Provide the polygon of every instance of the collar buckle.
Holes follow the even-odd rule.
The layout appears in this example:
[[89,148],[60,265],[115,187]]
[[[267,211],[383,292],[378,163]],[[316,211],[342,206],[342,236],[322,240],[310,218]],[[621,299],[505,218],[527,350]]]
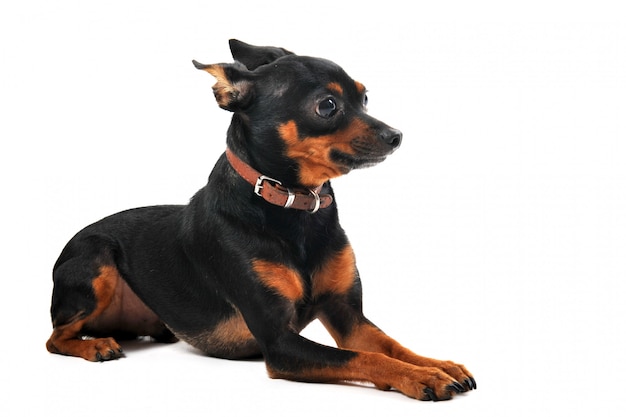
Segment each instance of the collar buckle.
[[261,192],[262,187],[263,189],[263,183],[264,181],[268,181],[273,183],[277,185],[281,185],[282,187],[282,183],[279,181],[270,177],[264,175],[260,175],[257,179],[255,184],[254,187],[254,193],[259,196],[262,197]]

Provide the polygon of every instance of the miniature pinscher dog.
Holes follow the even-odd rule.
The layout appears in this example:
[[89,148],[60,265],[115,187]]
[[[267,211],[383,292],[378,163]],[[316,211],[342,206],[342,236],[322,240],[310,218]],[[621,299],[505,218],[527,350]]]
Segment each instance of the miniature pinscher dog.
[[[338,220],[337,206],[330,180],[356,169],[380,163],[401,145],[402,133],[367,114],[367,97],[364,85],[350,78],[339,66],[329,60],[297,55],[283,48],[255,46],[231,39],[230,47],[235,63],[206,65],[193,61],[196,68],[207,72],[217,80],[212,90],[219,106],[233,113],[225,152],[217,161],[206,183],[187,204],[137,208],[111,215],[79,231],[66,245],[54,266],[51,311],[53,330],[46,347],[50,352],[103,362],[125,356],[117,341],[146,335],[160,342],[184,341],[210,356],[233,359],[263,356],[270,377],[312,382],[364,381],[384,390],[394,389],[419,400],[444,400],[477,387],[473,376],[463,365],[419,356],[389,337],[363,315],[361,284],[353,250]],[[298,333],[314,319],[319,319],[335,340],[338,347],[325,346],[306,339]]]

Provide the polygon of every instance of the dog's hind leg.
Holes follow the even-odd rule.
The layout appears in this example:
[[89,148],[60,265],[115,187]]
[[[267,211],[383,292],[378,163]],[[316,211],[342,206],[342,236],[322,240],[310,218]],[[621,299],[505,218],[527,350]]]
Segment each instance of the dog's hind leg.
[[46,345],[49,352],[80,357],[92,361],[101,361],[119,358],[123,355],[120,345],[112,338],[88,338],[86,328],[91,324],[97,321],[100,315],[108,308],[112,301],[120,278],[115,268],[107,266],[97,267],[94,262],[73,257],[56,268],[54,272],[54,286],[51,311],[54,329]]
[[72,258],[59,265],[54,272],[54,287],[51,311],[54,329],[46,345],[49,352],[80,357],[90,361],[103,361],[115,359],[124,356],[122,349],[114,337],[132,338],[142,335],[151,336],[157,340],[170,342],[177,340],[158,318],[134,293],[121,276],[117,268],[111,262],[98,265],[96,261],[79,258]]

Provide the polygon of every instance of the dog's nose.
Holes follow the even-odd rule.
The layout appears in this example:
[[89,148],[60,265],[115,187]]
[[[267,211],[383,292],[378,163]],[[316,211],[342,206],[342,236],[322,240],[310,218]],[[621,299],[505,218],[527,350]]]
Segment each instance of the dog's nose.
[[394,149],[398,148],[402,141],[402,132],[396,129],[392,128],[387,128],[380,133],[380,139]]

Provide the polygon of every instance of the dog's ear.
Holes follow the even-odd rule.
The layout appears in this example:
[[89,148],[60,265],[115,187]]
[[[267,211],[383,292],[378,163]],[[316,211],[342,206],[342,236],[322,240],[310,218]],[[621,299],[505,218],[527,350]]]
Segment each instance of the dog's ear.
[[216,64],[206,65],[193,60],[193,63],[196,68],[207,72],[216,78],[216,82],[212,87],[218,105],[222,108],[234,112],[245,109],[250,103],[253,93],[253,84],[250,72],[241,63],[227,64]]
[[293,55],[293,53],[283,48],[267,46],[254,46],[235,39],[230,39],[229,44],[232,55],[235,60],[242,63],[251,71],[263,65],[268,64],[285,55]]

